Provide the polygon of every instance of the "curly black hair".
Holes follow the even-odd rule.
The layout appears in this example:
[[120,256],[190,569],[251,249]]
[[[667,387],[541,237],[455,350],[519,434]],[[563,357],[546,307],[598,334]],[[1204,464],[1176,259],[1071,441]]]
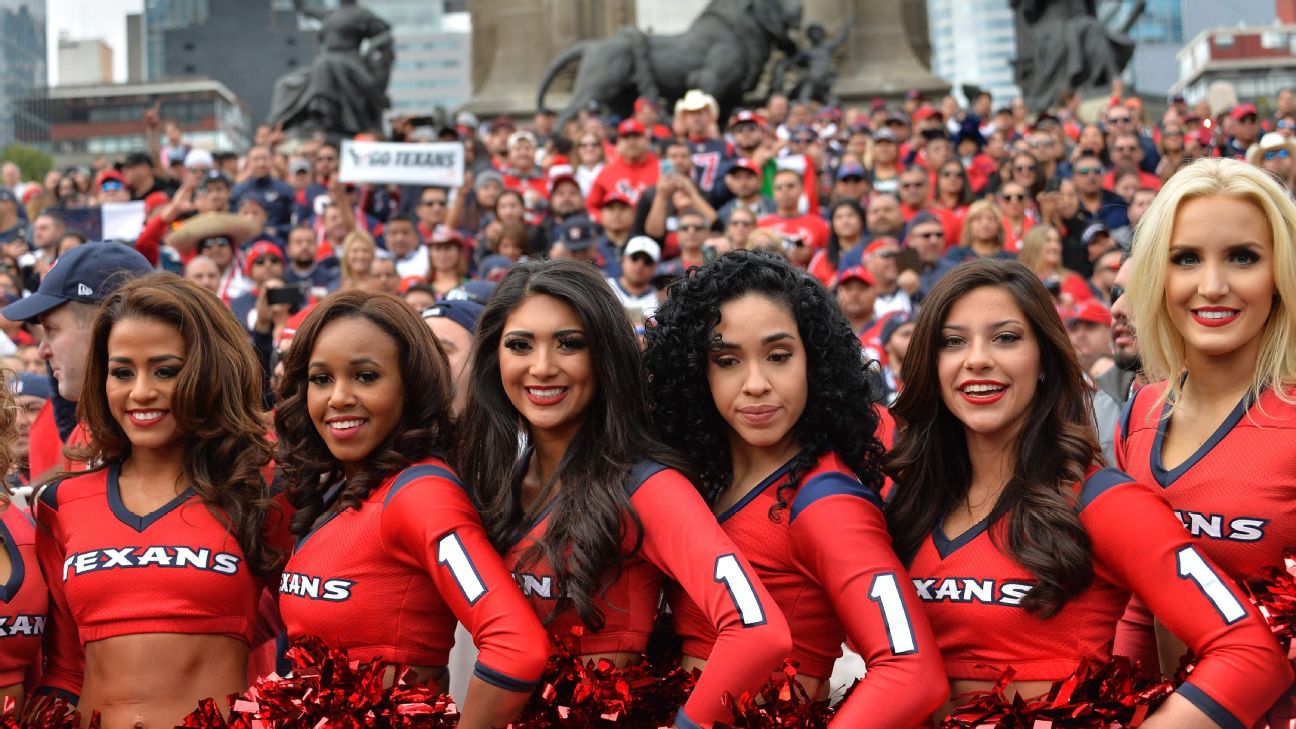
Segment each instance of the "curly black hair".
[[883,482],[882,466],[883,450],[875,435],[880,417],[874,408],[875,394],[858,338],[839,309],[835,297],[816,280],[779,257],[761,252],[739,250],[723,255],[674,285],[646,331],[645,358],[653,422],[663,436],[689,459],[693,478],[705,500],[713,504],[731,483],[733,475],[727,425],[715,407],[707,377],[711,348],[723,304],[748,294],[761,294],[791,310],[807,355],[807,400],[803,414],[793,428],[794,438],[803,451],[792,461],[788,483],[779,489],[778,499],[769,516],[776,521],[804,475],[825,451],[835,450],[867,487],[878,490]]

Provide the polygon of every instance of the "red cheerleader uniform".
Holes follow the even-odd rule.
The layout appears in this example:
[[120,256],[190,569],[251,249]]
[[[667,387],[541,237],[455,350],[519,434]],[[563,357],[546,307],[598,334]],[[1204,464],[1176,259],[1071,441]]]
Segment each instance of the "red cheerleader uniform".
[[37,659],[46,627],[49,597],[37,560],[35,541],[35,523],[26,509],[10,504],[0,517],[0,538],[12,564],[9,578],[0,588],[0,665],[0,688],[23,683]]
[[36,539],[37,556],[52,599],[46,641],[46,666],[38,689],[77,695],[82,685],[85,643],[125,635],[149,633],[221,634],[252,645],[258,601],[265,582],[252,573],[236,539],[190,488],[148,515],[136,515],[123,504],[118,480],[120,464],[112,465],[49,484],[40,493],[34,513],[40,526]]
[[[769,515],[778,502],[778,490],[787,485],[790,463],[782,466],[717,518],[724,531],[748,557],[790,625],[793,643],[790,658],[799,665],[799,673],[827,680],[846,637],[860,651],[868,668],[867,675],[835,713],[834,726],[912,727],[928,718],[948,696],[948,684],[936,642],[906,570],[892,549],[877,493],[861,484],[835,452],[824,453],[787,498],[789,503],[778,522]],[[686,593],[668,588],[668,595],[685,654],[704,659],[710,657],[716,632]]]
[[[682,474],[655,462],[643,461],[631,472],[627,494],[642,527],[640,549],[622,562],[616,581],[595,596],[606,623],[601,631],[587,631],[575,639],[575,654],[640,653],[645,649],[659,608],[663,577],[678,582],[699,605],[718,635],[711,659],[688,700],[676,716],[676,725],[685,729],[733,720],[721,703],[725,692],[737,696],[762,686],[791,648],[787,623],[743,555],[725,535],[693,485]],[[552,567],[543,560],[519,564],[528,548],[543,537],[551,516],[547,508],[505,555],[505,560],[539,617],[551,614],[561,589]],[[574,609],[563,610],[548,627],[557,636],[571,636],[583,623]],[[627,530],[621,553],[628,555],[635,545],[636,530]]]
[[990,532],[1006,543],[1005,521],[982,522],[950,540],[937,524],[909,567],[920,598],[924,601],[951,679],[995,680],[1004,668],[1015,668],[1017,681],[1060,680],[1070,674],[1083,658],[1108,659],[1117,624],[1133,591],[1146,601],[1162,621],[1191,647],[1200,660],[1178,693],[1224,727],[1250,727],[1288,686],[1293,675],[1264,620],[1189,537],[1158,495],[1115,469],[1093,470],[1079,490],[1076,507],[1092,545],[1093,581],[1084,592],[1070,599],[1052,618],[1044,619],[1022,607],[1022,601],[1034,584],[1033,575],[997,547]]
[[[1264,567],[1282,565],[1284,549],[1296,547],[1296,461],[1292,457],[1292,446],[1296,441],[1296,406],[1283,402],[1271,388],[1263,392],[1258,399],[1249,397],[1240,402],[1215,432],[1193,455],[1173,469],[1165,469],[1161,455],[1169,420],[1165,420],[1166,404],[1158,404],[1168,384],[1160,383],[1141,388],[1130,398],[1120,420],[1115,447],[1118,465],[1141,483],[1151,486],[1168,502],[1197,545],[1232,580],[1246,581],[1259,577]],[[1121,624],[1115,650],[1156,664],[1156,646],[1152,616],[1139,600],[1133,600]],[[1286,724],[1296,713],[1296,697],[1289,698],[1269,719]]]
[[[290,638],[317,636],[346,649],[351,658],[420,666],[446,666],[457,622],[463,622],[480,651],[474,676],[509,691],[529,691],[539,679],[550,650],[547,636],[486,536],[478,514],[456,476],[441,458],[428,458],[397,473],[372,490],[359,507],[333,512],[299,540],[279,582],[280,608]],[[339,488],[324,497],[331,501]]]

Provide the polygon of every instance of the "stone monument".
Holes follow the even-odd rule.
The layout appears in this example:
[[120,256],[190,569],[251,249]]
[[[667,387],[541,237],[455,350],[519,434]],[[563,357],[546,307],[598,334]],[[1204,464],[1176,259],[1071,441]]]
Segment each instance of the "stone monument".
[[355,0],[341,0],[340,6],[331,11],[305,5],[305,0],[293,0],[298,12],[321,21],[319,52],[309,68],[285,74],[276,81],[272,98],[271,123],[298,135],[320,131],[347,136],[382,128],[382,114],[391,105],[386,92],[394,57],[393,42],[390,26],[367,9],[356,5]]
[[1014,63],[1014,75],[1028,108],[1045,109],[1054,104],[1063,90],[1070,89],[1085,94],[1104,90],[1119,77],[1133,55],[1134,43],[1128,36],[1128,31],[1141,15],[1146,5],[1144,0],[1137,1],[1123,23],[1118,26],[1113,23],[1114,12],[1110,11],[1102,17],[1098,15],[1094,0],[1010,0],[1016,25],[1017,57]]
[[[537,90],[547,65],[574,41],[614,36],[624,26],[635,24],[635,0],[469,0],[473,26],[473,98],[463,107],[484,117],[496,114],[529,115],[535,110]],[[950,86],[931,74],[926,0],[802,0],[804,23],[816,22],[836,31],[849,23],[849,41],[838,51],[837,80],[834,91],[844,104],[862,103],[875,96],[898,98],[912,88],[937,97]],[[550,108],[562,108],[570,99],[563,94],[574,83],[576,64],[572,64],[565,75],[559,75],[545,97]],[[693,13],[701,13],[708,0],[696,0]]]

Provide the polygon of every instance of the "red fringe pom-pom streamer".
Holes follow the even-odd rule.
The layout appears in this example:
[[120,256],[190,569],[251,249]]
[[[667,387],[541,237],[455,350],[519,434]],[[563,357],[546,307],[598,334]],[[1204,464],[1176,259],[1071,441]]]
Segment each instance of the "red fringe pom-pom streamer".
[[956,707],[941,725],[943,729],[1135,729],[1174,689],[1174,684],[1163,676],[1141,673],[1122,655],[1104,662],[1086,661],[1067,679],[1054,683],[1050,691],[1042,697],[1024,700],[1019,694],[1009,701],[1004,693],[1016,674],[1012,669],[1005,670],[991,690],[956,697]]
[[[797,670],[795,664],[785,661],[782,679],[772,680],[754,694],[745,693],[736,698],[726,694],[724,703],[735,715],[734,727],[744,729],[826,729],[834,713],[827,701],[819,702],[812,701],[804,689],[795,679]],[[848,697],[853,685],[842,700]]]

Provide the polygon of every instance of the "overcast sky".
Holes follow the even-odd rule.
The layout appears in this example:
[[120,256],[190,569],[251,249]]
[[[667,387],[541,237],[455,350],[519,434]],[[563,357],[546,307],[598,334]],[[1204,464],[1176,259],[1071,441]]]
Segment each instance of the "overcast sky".
[[47,16],[50,83],[57,83],[57,41],[61,32],[66,32],[71,39],[101,39],[114,50],[114,80],[126,81],[126,39],[125,20],[127,14],[141,12],[144,0],[48,0]]

